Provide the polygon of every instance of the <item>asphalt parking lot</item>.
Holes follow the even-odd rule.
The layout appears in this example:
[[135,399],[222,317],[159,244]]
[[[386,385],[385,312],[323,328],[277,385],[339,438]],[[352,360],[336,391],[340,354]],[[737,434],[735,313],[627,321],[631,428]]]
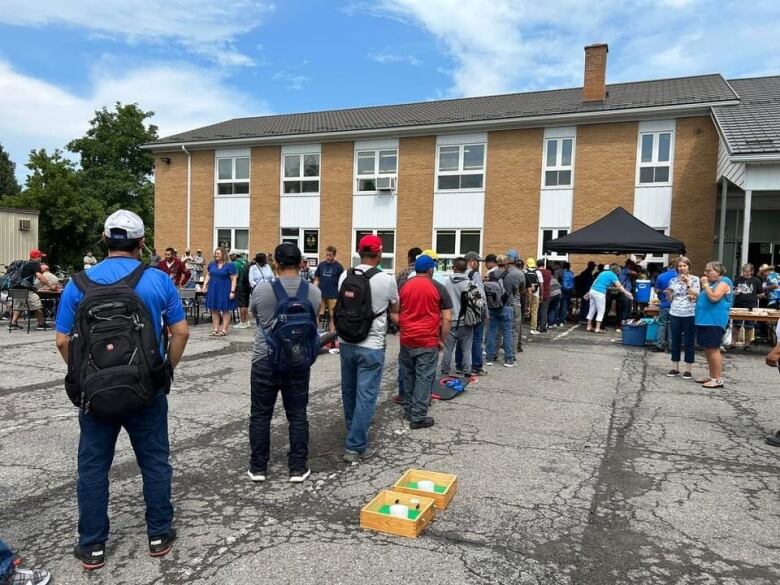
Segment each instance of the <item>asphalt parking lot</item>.
[[[433,406],[435,427],[411,432],[390,399],[396,388],[398,340],[390,335],[381,396],[371,438],[378,455],[364,463],[349,465],[341,460],[344,427],[341,413],[338,356],[322,355],[313,371],[310,404],[310,480],[299,486],[286,482],[287,429],[280,401],[274,418],[270,481],[259,486],[247,480],[250,332],[241,330],[227,339],[208,339],[208,325],[196,326],[170,396],[170,426],[178,539],[174,552],[160,561],[147,557],[140,475],[127,439],[121,436],[111,477],[111,535],[106,568],[87,575],[70,553],[76,530],[75,473],[78,424],[61,384],[65,372],[50,333],[0,332],[0,496],[3,501],[0,534],[31,564],[51,567],[59,584],[234,584],[519,584],[718,583],[767,585],[780,582],[780,498],[778,494],[780,451],[763,443],[764,436],[780,425],[780,375],[764,365],[762,354],[726,356],[725,390],[707,391],[691,381],[662,376],[669,366],[665,355],[620,345],[609,335],[596,338],[579,330],[562,330],[529,340],[515,370],[496,365],[460,398]],[[457,473],[461,490],[418,540],[360,530],[357,520],[360,508],[410,467]],[[698,356],[697,373],[703,373],[703,356]]]

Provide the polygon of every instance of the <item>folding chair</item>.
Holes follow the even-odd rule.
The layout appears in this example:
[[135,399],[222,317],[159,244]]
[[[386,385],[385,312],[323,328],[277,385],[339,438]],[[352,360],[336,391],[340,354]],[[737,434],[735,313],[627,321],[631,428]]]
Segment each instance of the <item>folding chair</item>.
[[[8,292],[8,298],[12,305],[11,310],[11,316],[13,314],[15,307],[19,303],[23,303],[26,308],[27,328],[27,333],[29,334],[31,326],[31,318],[32,314],[29,303],[29,297],[30,291],[27,289],[10,289]],[[9,322],[9,327],[8,329],[9,333],[13,331],[12,322],[12,318]]]
[[200,309],[199,299],[197,298],[195,289],[179,289],[179,293],[186,316],[193,316],[194,325],[199,325]]

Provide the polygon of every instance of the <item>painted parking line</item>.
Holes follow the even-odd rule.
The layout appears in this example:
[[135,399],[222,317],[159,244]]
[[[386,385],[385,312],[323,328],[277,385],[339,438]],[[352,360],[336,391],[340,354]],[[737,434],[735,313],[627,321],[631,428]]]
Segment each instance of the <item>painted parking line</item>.
[[567,330],[561,333],[560,333],[553,338],[553,340],[558,340],[570,334],[571,332],[580,327],[580,324],[578,323]]

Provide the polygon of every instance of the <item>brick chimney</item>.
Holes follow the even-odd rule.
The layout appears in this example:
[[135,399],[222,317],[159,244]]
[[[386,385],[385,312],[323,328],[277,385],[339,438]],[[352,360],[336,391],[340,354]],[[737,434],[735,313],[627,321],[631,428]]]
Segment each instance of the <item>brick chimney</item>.
[[589,45],[585,47],[585,61],[584,74],[583,101],[588,102],[603,101],[606,96],[606,70],[608,47],[606,43]]

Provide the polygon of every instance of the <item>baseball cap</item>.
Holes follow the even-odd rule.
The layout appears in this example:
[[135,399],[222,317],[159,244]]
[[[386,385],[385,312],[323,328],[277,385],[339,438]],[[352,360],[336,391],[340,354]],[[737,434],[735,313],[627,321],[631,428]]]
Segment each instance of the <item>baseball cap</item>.
[[276,246],[274,253],[274,258],[277,264],[284,266],[296,266],[300,264],[302,255],[300,249],[294,244],[290,242],[285,242]]
[[491,253],[491,254],[486,255],[485,259],[483,260],[486,262],[496,262],[497,257],[496,255]]
[[438,260],[438,256],[436,252],[434,250],[430,249],[426,249],[425,251],[424,249],[421,255],[424,255],[428,256],[434,260]]
[[529,268],[536,268],[536,261],[532,258],[528,258],[526,261],[526,266]]
[[145,232],[142,219],[136,214],[128,210],[120,209],[109,216],[106,220],[104,226],[104,237],[112,239],[137,239],[143,237]]
[[517,250],[513,249],[509,249],[506,254],[509,258],[510,262],[515,263],[519,257]]
[[480,258],[478,253],[473,251],[472,251],[465,253],[464,259],[468,262],[474,260],[480,262],[483,260]]
[[45,254],[39,250],[34,248],[29,251],[29,258],[40,258],[46,256],[46,254]]
[[420,254],[417,258],[415,262],[415,272],[423,273],[436,268],[436,261],[431,257],[425,254]]
[[500,266],[506,265],[509,263],[509,259],[507,255],[501,255],[497,256],[496,261],[496,263]]
[[375,235],[370,234],[362,237],[359,242],[357,247],[358,251],[365,251],[371,253],[377,254],[382,252],[382,241],[379,237]]

